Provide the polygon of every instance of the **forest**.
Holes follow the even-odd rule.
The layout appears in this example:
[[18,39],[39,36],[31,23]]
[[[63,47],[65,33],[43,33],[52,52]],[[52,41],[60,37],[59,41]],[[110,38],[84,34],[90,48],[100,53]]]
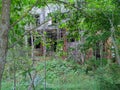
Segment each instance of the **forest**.
[[120,0],[0,0],[0,90],[120,90],[120,36]]

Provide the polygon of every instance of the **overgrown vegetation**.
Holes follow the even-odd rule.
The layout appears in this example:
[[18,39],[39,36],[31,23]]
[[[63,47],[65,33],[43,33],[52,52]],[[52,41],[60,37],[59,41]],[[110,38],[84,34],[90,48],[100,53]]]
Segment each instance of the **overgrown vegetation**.
[[[120,68],[117,64],[109,63],[105,64],[107,65],[101,66],[100,65],[94,70],[89,70],[87,74],[86,73],[86,69],[92,67],[85,67],[90,64],[81,65],[77,64],[76,63],[71,61],[57,60],[53,59],[49,59],[48,61],[47,59],[46,75],[47,73],[46,78],[47,90],[83,90],[119,90],[120,86]],[[44,88],[44,65],[45,61],[40,61],[42,62],[36,62],[36,66],[34,67],[37,71],[37,75],[35,78],[35,86],[36,90],[43,90]],[[29,84],[30,83],[28,77],[27,79],[28,73],[26,72],[21,72],[22,69],[21,69],[16,72],[17,73],[16,77],[17,81],[17,90],[25,90],[28,88]],[[11,77],[11,79],[4,80],[2,84],[3,86],[3,90],[12,90],[13,86],[13,80],[10,80],[14,77]],[[8,75],[5,74],[9,72],[5,72],[4,75],[5,76],[9,77],[10,74]],[[31,71],[29,72],[33,72],[35,71]]]
[[[2,90],[119,90],[120,88],[120,35],[120,0],[58,0],[11,0],[11,4],[9,0],[2,0],[0,3],[0,89],[2,84]],[[49,30],[50,25],[54,29]],[[46,8],[48,7],[49,15]],[[41,24],[40,20],[44,20]],[[38,12],[36,15],[36,10]],[[1,83],[1,79],[3,80]]]

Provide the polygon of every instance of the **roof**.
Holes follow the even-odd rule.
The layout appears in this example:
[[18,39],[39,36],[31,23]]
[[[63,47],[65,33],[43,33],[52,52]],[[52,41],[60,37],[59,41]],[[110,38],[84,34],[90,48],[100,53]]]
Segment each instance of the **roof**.
[[33,15],[43,14],[41,13],[45,12],[46,14],[51,13],[57,11],[61,11],[59,12],[63,13],[68,11],[68,8],[67,10],[63,4],[51,4],[53,3],[49,4],[45,6],[40,8],[36,7],[33,7],[31,11],[29,12]]
[[[69,10],[65,8],[66,7],[62,4],[55,4],[51,3],[45,6],[40,8],[37,7],[33,7],[31,11],[30,10],[30,14],[34,15],[38,15],[39,16],[38,19],[40,23],[40,24],[45,23],[36,29],[37,30],[43,30],[48,29],[52,30],[53,29],[57,29],[57,26],[53,25],[55,26],[52,25],[52,21],[51,17],[48,17],[49,13],[55,12],[56,11],[60,11],[62,13],[68,12]],[[31,24],[30,26],[28,25],[27,27],[31,27]]]

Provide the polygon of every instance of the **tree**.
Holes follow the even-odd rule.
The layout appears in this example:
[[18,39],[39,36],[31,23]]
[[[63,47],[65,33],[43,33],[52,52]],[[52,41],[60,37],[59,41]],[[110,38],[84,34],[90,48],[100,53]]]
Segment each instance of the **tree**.
[[[119,19],[119,7],[120,9],[119,4],[120,2],[117,0],[104,0],[98,1],[98,0],[93,2],[92,0],[68,0],[68,2],[66,1],[58,0],[54,0],[58,3],[61,3],[67,6],[65,7],[70,9],[70,11],[66,14],[71,14],[64,18],[68,18],[70,19],[68,23],[67,21],[66,25],[62,25],[66,28],[67,28],[71,35],[70,37],[73,37],[77,39],[81,39],[81,37],[78,32],[81,30],[84,31],[83,36],[87,38],[86,41],[87,43],[83,46],[86,46],[87,45],[87,48],[93,47],[96,47],[96,44],[94,44],[98,42],[105,43],[111,36],[111,28],[114,28],[114,34],[115,32],[112,42],[111,41],[112,45],[111,46],[107,46],[112,53],[112,50],[110,49],[113,45],[113,47],[118,47],[117,43],[118,38],[116,38],[119,31],[117,31],[118,25],[120,24]],[[120,62],[119,57],[119,49],[118,52],[116,48],[114,49],[115,53],[116,57],[115,57],[117,62]],[[100,59],[101,58],[102,60],[103,53],[103,49],[100,49],[102,50],[98,52],[101,53]],[[96,34],[99,30],[101,32],[100,35],[96,35]],[[105,51],[104,53],[107,53],[105,57],[110,56],[107,54],[109,53]],[[103,48],[103,46],[102,46],[98,49]],[[66,24],[65,23],[61,23],[64,24]],[[113,26],[110,25],[114,24],[113,25]],[[88,45],[86,44],[88,43]],[[95,49],[97,48],[93,48]],[[111,52],[110,54],[112,54]],[[78,2],[75,2],[76,1]]]
[[1,24],[0,29],[0,33],[1,31],[0,36],[0,88],[1,90],[1,85],[2,77],[5,65],[6,61],[6,56],[8,45],[8,34],[10,23],[10,4],[11,0],[2,0],[2,11],[0,23],[1,23],[0,26]]
[[[23,20],[25,22],[23,19],[27,16],[30,10],[37,4],[38,4],[38,1],[40,0],[31,0],[27,1],[29,0],[23,0],[25,1],[21,2],[17,0],[15,0],[11,2],[11,0],[2,0],[2,5],[0,0],[0,6],[1,8],[2,6],[2,11],[0,7],[0,14],[1,14],[0,17],[1,15],[0,20],[0,33],[1,31],[0,36],[0,90],[1,90],[1,88],[2,76],[4,71],[6,60],[7,52],[9,47],[8,46],[8,35],[12,33],[10,33],[11,31],[10,32],[11,27],[13,29],[17,27],[13,27],[19,22]],[[28,8],[26,10],[28,9],[27,13],[25,13],[22,17],[21,15],[21,18],[19,14],[21,14],[24,9],[21,10],[22,4],[24,5],[24,8]],[[16,33],[20,36],[21,36],[21,33]],[[32,3],[33,4],[32,6],[28,5]],[[10,19],[12,23],[10,26],[10,21]],[[11,14],[11,20],[10,17],[10,12]],[[16,14],[17,16],[14,18],[14,17]],[[20,10],[21,12],[18,11]],[[19,16],[20,18],[18,19]],[[22,23],[24,26],[23,22]],[[19,27],[16,29],[17,30]],[[15,8],[14,6],[15,4]],[[29,19],[29,16],[28,17]]]

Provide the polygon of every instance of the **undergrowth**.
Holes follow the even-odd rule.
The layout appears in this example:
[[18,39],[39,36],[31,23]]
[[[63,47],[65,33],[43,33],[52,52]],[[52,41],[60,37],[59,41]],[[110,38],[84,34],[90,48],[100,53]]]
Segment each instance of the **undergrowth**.
[[[48,60],[46,63],[46,83],[47,89],[45,90],[119,90],[120,86],[120,66],[117,66],[119,65],[113,63],[109,64],[102,65],[97,65],[96,69],[94,70],[90,69],[86,75],[86,73],[85,71],[87,67],[86,66],[87,62],[85,65],[80,65],[76,63],[71,61],[59,60]],[[36,76],[34,84],[35,84],[35,89],[38,90],[44,90],[44,86],[45,82],[44,78],[45,78],[44,68],[45,62],[43,61],[39,62],[37,62],[35,67],[34,68],[36,71],[37,69],[37,76]],[[28,78],[22,74],[19,74],[20,70],[17,73],[18,76],[16,76],[17,82],[17,89],[15,90],[27,90],[28,88],[29,82],[30,82]],[[13,90],[13,79],[9,79],[9,80],[4,78],[2,85],[2,90]]]

